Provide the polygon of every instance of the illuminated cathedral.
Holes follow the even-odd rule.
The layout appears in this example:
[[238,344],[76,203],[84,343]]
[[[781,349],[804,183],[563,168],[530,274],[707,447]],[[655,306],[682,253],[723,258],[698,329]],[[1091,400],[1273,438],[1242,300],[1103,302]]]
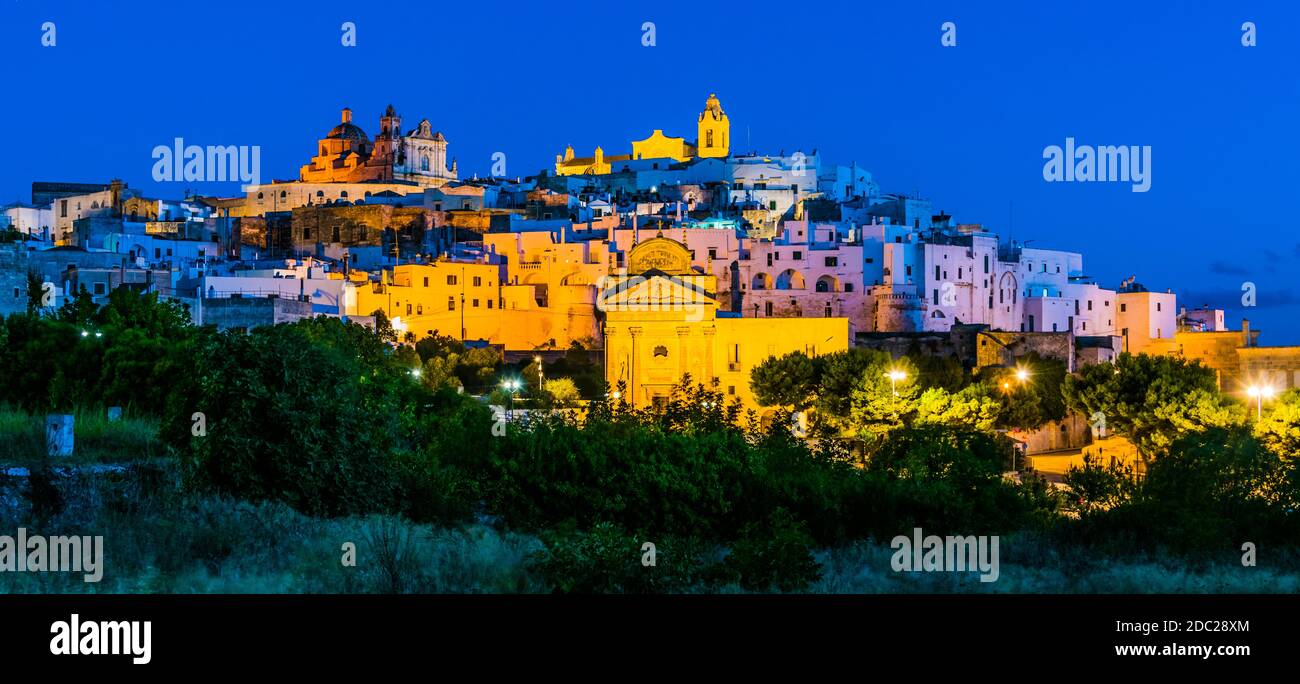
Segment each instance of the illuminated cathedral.
[[301,166],[300,180],[304,182],[331,182],[352,183],[372,181],[408,183],[425,187],[437,187],[457,179],[457,166],[454,158],[448,167],[446,138],[439,132],[433,131],[428,120],[422,120],[417,127],[403,134],[401,130],[401,118],[390,104],[380,120],[380,129],[372,141],[363,129],[352,121],[352,111],[346,107],[342,111],[342,121],[318,142],[317,153],[308,164]]
[[710,94],[697,121],[697,138],[693,144],[680,137],[666,136],[661,129],[655,129],[648,138],[631,142],[632,150],[630,154],[606,156],[602,147],[597,147],[592,157],[576,157],[572,145],[568,146],[563,154],[556,156],[555,168],[557,175],[598,175],[611,173],[613,163],[635,160],[668,159],[683,162],[698,158],[726,158],[729,154],[729,142],[730,122],[715,94]]

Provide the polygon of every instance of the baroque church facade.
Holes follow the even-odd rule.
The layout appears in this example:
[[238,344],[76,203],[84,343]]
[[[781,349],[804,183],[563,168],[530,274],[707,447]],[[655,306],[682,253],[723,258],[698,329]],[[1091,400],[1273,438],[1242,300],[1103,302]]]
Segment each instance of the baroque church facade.
[[318,183],[349,183],[372,182],[407,183],[423,187],[438,187],[457,179],[457,166],[454,158],[448,163],[446,138],[439,132],[433,131],[427,118],[405,134],[401,133],[401,118],[390,104],[380,120],[380,130],[372,139],[352,119],[352,111],[347,108],[342,109],[341,123],[330,130],[326,136],[318,141],[317,154],[300,169],[300,181]]

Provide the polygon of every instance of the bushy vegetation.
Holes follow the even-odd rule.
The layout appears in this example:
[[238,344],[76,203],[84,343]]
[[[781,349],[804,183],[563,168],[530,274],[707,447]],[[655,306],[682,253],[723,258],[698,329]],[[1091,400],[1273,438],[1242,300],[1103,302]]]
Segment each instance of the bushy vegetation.
[[[754,372],[753,389],[778,415],[763,423],[715,388],[684,377],[661,406],[632,408],[607,387],[591,393],[587,380],[537,389],[534,406],[577,404],[575,393],[591,400],[584,411],[537,412],[528,421],[507,423],[472,393],[490,391],[506,374],[537,385],[537,370],[505,367],[494,353],[436,337],[411,345],[398,344],[382,320],[375,330],[325,317],[241,332],[193,328],[176,305],[119,289],[102,308],[79,297],[57,312],[12,315],[1,324],[0,370],[16,378],[0,398],[23,413],[0,413],[0,428],[29,439],[33,412],[77,409],[98,416],[106,405],[126,405],[133,425],[158,426],[156,439],[119,442],[120,462],[166,454],[162,463],[113,475],[93,496],[78,495],[78,476],[37,471],[6,489],[27,504],[3,507],[12,526],[36,520],[52,530],[113,529],[120,573],[111,590],[245,589],[243,562],[257,565],[259,590],[652,592],[837,590],[878,585],[845,577],[844,558],[874,558],[885,541],[913,530],[1030,540],[1037,558],[1018,557],[1022,567],[1056,564],[1086,572],[1124,562],[1228,563],[1244,542],[1297,549],[1295,435],[1300,433],[1300,396],[1286,395],[1251,429],[1241,406],[1217,393],[1198,365],[1133,356],[1068,377],[1056,361],[1026,359],[1032,382],[998,369],[971,376],[950,360],[855,350],[814,359],[795,354],[763,364]],[[1006,478],[1014,450],[1000,431],[1060,418],[1067,409],[1104,413],[1111,428],[1132,434],[1148,459],[1146,478],[1094,461],[1067,477],[1068,497],[1033,476]],[[348,540],[364,550],[365,570],[340,567],[338,545]],[[811,411],[814,440],[792,436],[787,418],[795,410]],[[585,357],[577,350],[562,362],[581,368]],[[445,576],[433,559],[464,569]],[[646,542],[656,548],[654,564],[643,563]],[[274,559],[250,535],[285,554]],[[890,383],[889,370],[901,370],[907,380]]]

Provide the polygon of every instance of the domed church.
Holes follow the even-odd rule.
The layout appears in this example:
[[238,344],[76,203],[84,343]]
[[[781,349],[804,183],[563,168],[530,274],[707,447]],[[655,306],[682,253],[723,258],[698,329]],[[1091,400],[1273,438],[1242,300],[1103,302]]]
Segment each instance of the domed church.
[[425,187],[438,187],[457,178],[457,166],[454,159],[447,165],[447,140],[441,133],[433,131],[427,118],[404,135],[401,131],[401,119],[390,104],[380,120],[380,130],[372,141],[363,129],[352,121],[352,111],[348,107],[342,110],[341,123],[332,128],[326,136],[318,141],[317,153],[308,164],[301,166],[300,180],[304,182],[403,182]]

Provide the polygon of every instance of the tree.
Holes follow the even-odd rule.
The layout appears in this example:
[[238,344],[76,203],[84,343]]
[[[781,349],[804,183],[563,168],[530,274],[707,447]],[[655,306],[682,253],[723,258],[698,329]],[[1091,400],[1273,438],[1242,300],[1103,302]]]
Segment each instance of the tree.
[[818,358],[820,374],[815,405],[814,423],[826,425],[841,434],[851,431],[851,395],[868,369],[888,365],[892,358],[888,352],[858,348],[852,348],[845,351],[829,354]]
[[954,394],[944,389],[936,387],[925,390],[918,401],[916,425],[932,424],[971,428],[986,431],[993,431],[1003,406],[990,395],[987,386],[974,383]]
[[1135,477],[1132,467],[1123,463],[1100,464],[1094,456],[1087,455],[1083,457],[1083,467],[1070,466],[1062,479],[1064,484],[1068,485],[1081,512],[1085,514],[1097,511],[1109,510],[1132,499],[1135,487]]
[[812,359],[802,352],[796,351],[781,357],[770,357],[751,370],[750,386],[757,402],[763,406],[791,406],[798,410],[804,410],[811,406],[816,395],[818,384],[818,371]]
[[[903,426],[918,409],[918,399],[921,392],[916,369],[906,357],[891,362],[887,355],[873,359],[864,371],[857,386],[851,391],[850,423],[861,437],[871,442],[877,442],[890,432]],[[901,373],[901,377],[891,378],[894,373]]]
[[1213,371],[1199,364],[1170,356],[1132,355],[1123,352],[1113,364],[1099,364],[1086,367],[1079,374],[1065,378],[1062,391],[1068,406],[1090,418],[1097,416],[1103,418],[1108,429],[1127,434],[1146,458],[1154,458],[1165,452],[1173,441],[1182,436],[1212,428],[1230,428],[1244,424],[1246,414],[1244,406],[1219,393]]
[[575,406],[580,397],[576,384],[569,378],[546,379],[544,389],[550,404],[558,408],[565,408]]
[[1056,359],[1042,357],[1034,352],[1020,357],[1014,367],[988,367],[981,369],[977,376],[978,381],[986,384],[993,393],[1000,398],[1002,407],[997,424],[999,428],[1030,430],[1037,429],[1047,422],[1063,419],[1067,413],[1062,388],[1067,371],[1064,363]]
[[100,306],[94,304],[93,297],[82,284],[73,298],[65,302],[55,314],[57,320],[79,326],[93,325]]
[[1300,453],[1300,389],[1291,389],[1281,395],[1273,404],[1263,418],[1255,423],[1254,435],[1263,445],[1279,457],[1290,462],[1296,462]]
[[45,308],[44,299],[44,284],[39,274],[34,270],[28,270],[26,281],[27,311],[28,315],[35,315],[40,311]]
[[397,341],[397,333],[391,322],[382,309],[376,309],[372,314],[375,319],[375,330],[379,339],[390,344],[395,344]]

